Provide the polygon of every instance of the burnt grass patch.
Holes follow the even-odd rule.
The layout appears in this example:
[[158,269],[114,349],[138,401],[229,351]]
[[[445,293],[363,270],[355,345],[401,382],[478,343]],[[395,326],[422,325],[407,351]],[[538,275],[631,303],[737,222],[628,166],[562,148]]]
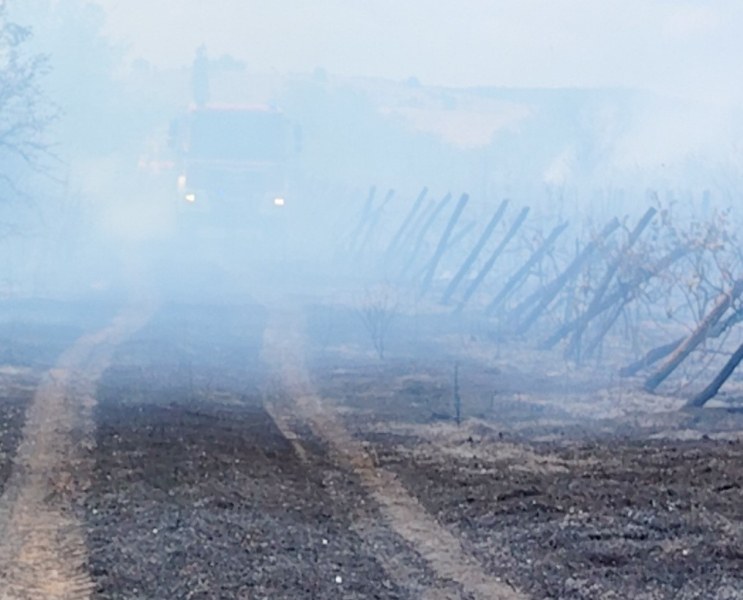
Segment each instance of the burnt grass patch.
[[186,307],[160,312],[146,328],[119,349],[113,366],[100,381],[95,413],[97,446],[92,482],[80,515],[85,524],[95,598],[374,598],[387,599],[407,597],[386,577],[371,548],[352,529],[354,514],[375,510],[364,496],[357,481],[331,463],[323,446],[302,433],[309,462],[302,462],[262,406],[260,353],[264,314],[254,311],[214,314]]
[[27,408],[33,396],[33,389],[11,389],[5,388],[0,397],[0,495],[4,492],[6,483],[12,471],[14,457],[22,437],[22,431]]
[[[493,394],[493,390],[528,389],[529,381],[512,381],[497,370],[461,383],[468,402],[461,430],[451,419],[451,359],[445,356],[369,362],[355,354],[336,356],[320,348],[308,359],[318,394],[335,402],[351,431],[366,443],[378,466],[390,470],[441,524],[451,529],[487,571],[536,598],[726,599],[743,598],[743,443],[699,437],[692,441],[649,439],[646,426],[620,427],[622,421],[578,421],[559,409],[560,390],[554,390],[556,407],[524,402],[513,394]],[[395,545],[372,547],[352,530],[359,513],[374,522],[380,518],[356,480],[331,462],[326,449],[306,431],[299,432],[310,459],[302,463],[261,406],[261,389],[267,368],[259,363],[262,313],[235,314],[232,325],[211,327],[209,315],[198,311],[193,320],[185,312],[160,315],[139,336],[120,348],[115,365],[101,380],[96,413],[98,447],[92,485],[82,511],[87,530],[91,571],[99,598],[401,598],[411,595],[387,579],[376,557]],[[464,363],[460,374],[482,372],[481,366]],[[688,419],[675,422],[679,432],[694,425]]]
[[[536,598],[739,598],[743,590],[743,443],[707,440],[692,442],[644,442],[625,440],[542,443],[516,442],[530,454],[525,459],[509,447],[502,459],[484,459],[474,447],[487,441],[472,439],[472,457],[463,450],[455,456],[421,450],[421,441],[410,436],[371,437],[381,467],[393,470],[433,516],[457,531],[484,564]],[[529,457],[543,457],[547,468],[528,464]]]
[[349,518],[360,499],[352,492],[358,484],[320,467],[300,463],[293,450],[256,401],[239,407],[209,404],[133,405],[111,399],[98,407],[98,449],[93,481],[85,506],[91,572],[96,585],[95,598],[399,598],[404,596],[388,580],[372,555],[361,550],[361,540],[351,531]]
[[[334,365],[328,361],[314,363],[319,395],[336,400],[349,429],[370,447],[379,466],[396,474],[405,486],[441,524],[453,530],[487,570],[535,598],[563,598],[593,600],[597,598],[678,599],[743,599],[743,438],[739,436],[741,422],[712,409],[678,417],[659,428],[650,424],[659,416],[636,414],[631,419],[581,420],[552,408],[497,395],[489,405],[488,391],[513,385],[502,372],[461,383],[469,401],[465,422],[459,428],[451,416],[451,375],[436,362],[357,359]],[[479,366],[466,364],[460,372],[476,372]],[[726,439],[714,439],[716,430]]]

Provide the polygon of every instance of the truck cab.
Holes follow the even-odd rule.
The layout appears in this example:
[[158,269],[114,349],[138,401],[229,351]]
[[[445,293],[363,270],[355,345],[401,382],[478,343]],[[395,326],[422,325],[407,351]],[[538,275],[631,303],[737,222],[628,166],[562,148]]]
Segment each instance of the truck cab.
[[216,219],[250,218],[287,209],[290,160],[295,152],[298,141],[289,121],[279,109],[268,106],[214,106],[209,105],[194,108],[171,125],[170,140],[175,150],[178,198],[181,210],[196,213],[207,213]]

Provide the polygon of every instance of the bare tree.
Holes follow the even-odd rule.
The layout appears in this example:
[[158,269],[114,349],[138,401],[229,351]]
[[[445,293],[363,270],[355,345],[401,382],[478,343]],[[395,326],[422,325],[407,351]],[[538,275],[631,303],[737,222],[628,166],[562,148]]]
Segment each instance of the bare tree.
[[39,172],[47,172],[48,161],[51,157],[50,147],[46,136],[49,126],[57,117],[57,110],[47,99],[41,87],[41,80],[50,68],[46,55],[26,53],[24,45],[31,37],[31,29],[8,21],[6,3],[0,0],[0,180],[4,185],[3,196],[8,193],[18,194],[17,179],[24,168]]

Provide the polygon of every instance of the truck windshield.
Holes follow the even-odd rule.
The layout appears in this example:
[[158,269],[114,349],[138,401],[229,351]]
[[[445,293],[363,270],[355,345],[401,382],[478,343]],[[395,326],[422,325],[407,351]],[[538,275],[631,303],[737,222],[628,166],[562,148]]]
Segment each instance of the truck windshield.
[[285,120],[281,114],[265,111],[233,110],[206,110],[196,112],[191,115],[189,155],[194,158],[226,160],[279,161],[286,157],[286,129]]

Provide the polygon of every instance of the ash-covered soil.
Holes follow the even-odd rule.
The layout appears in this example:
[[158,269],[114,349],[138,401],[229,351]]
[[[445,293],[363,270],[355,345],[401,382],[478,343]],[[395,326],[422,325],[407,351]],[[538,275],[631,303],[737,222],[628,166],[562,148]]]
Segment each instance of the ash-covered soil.
[[243,399],[239,406],[181,403],[162,406],[154,402],[135,406],[112,398],[98,407],[98,447],[94,481],[85,506],[91,570],[98,598],[403,598],[381,569],[374,556],[351,529],[349,517],[364,500],[356,483],[319,457],[303,465],[256,399]]
[[310,323],[317,329],[311,363],[319,396],[332,400],[351,432],[366,442],[379,467],[393,472],[437,520],[453,530],[486,569],[534,598],[743,599],[743,410],[733,401],[701,410],[682,411],[683,398],[644,394],[636,381],[613,378],[610,363],[594,376],[589,368],[577,370],[544,353],[476,341],[444,331],[438,343],[427,327],[416,331],[409,320],[400,326],[408,331],[405,341],[390,335],[388,359],[375,358],[358,318],[345,314],[347,335],[331,327],[327,311],[318,309],[310,313]]
[[[710,409],[688,413],[664,413],[628,414],[620,418],[577,418],[554,401],[536,405],[518,398],[534,396],[527,382],[508,381],[503,371],[467,364],[459,369],[462,422],[457,426],[453,377],[447,362],[414,360],[380,361],[344,356],[343,365],[335,368],[329,352],[314,367],[319,394],[335,401],[350,430],[368,443],[379,467],[394,472],[437,520],[454,530],[487,570],[536,598],[743,599],[743,415],[735,409]],[[487,390],[510,390],[490,398]],[[478,373],[469,381],[460,381],[469,373]]]
[[389,598],[411,597],[392,582],[376,560],[377,552],[399,552],[403,542],[392,535],[380,536],[375,546],[355,533],[351,524],[357,519],[378,520],[376,509],[352,475],[329,460],[325,447],[307,431],[301,431],[304,458],[300,458],[263,407],[266,396],[260,355],[264,313],[257,306],[231,311],[223,307],[219,318],[186,307],[170,308],[117,352],[117,360],[100,383],[96,412],[97,444],[93,483],[80,513],[87,531],[91,573],[98,598]]
[[21,439],[22,430],[27,407],[33,393],[33,389],[17,390],[5,384],[0,397],[0,496],[5,488],[5,484],[12,471],[13,459]]
[[[533,377],[501,347],[494,362],[461,351],[469,342],[423,336],[428,324],[407,323],[409,335],[381,361],[370,350],[361,323],[348,313],[340,326],[326,312],[310,315],[305,353],[310,385],[327,411],[351,433],[377,469],[392,472],[427,512],[457,538],[482,571],[534,599],[743,599],[743,414],[732,404],[688,413],[676,410],[683,400],[632,392],[632,381],[612,390],[584,373],[562,373],[551,366]],[[267,308],[254,304],[237,306],[165,305],[146,327],[117,349],[111,366],[99,382],[94,413],[96,436],[91,484],[73,503],[86,537],[89,570],[97,598],[466,598],[460,585],[444,577],[383,513],[353,470],[354,456],[340,460],[329,437],[340,428],[316,429],[293,414],[289,440],[266,409],[286,399],[262,353]],[[16,351],[16,366],[0,370],[0,485],[7,478],[22,429],[24,414],[41,374],[89,323],[62,329],[58,323],[36,321],[37,329],[8,331],[7,340],[27,343],[28,357]]]
[[[642,442],[615,440],[610,442],[534,444],[524,441],[504,441],[496,437],[471,435],[445,449],[427,445],[414,436],[372,436],[380,465],[397,473],[432,514],[458,531],[485,565],[538,598],[738,598],[743,592],[743,491],[743,444],[736,442]],[[478,449],[479,445],[490,445],[487,458]]]

